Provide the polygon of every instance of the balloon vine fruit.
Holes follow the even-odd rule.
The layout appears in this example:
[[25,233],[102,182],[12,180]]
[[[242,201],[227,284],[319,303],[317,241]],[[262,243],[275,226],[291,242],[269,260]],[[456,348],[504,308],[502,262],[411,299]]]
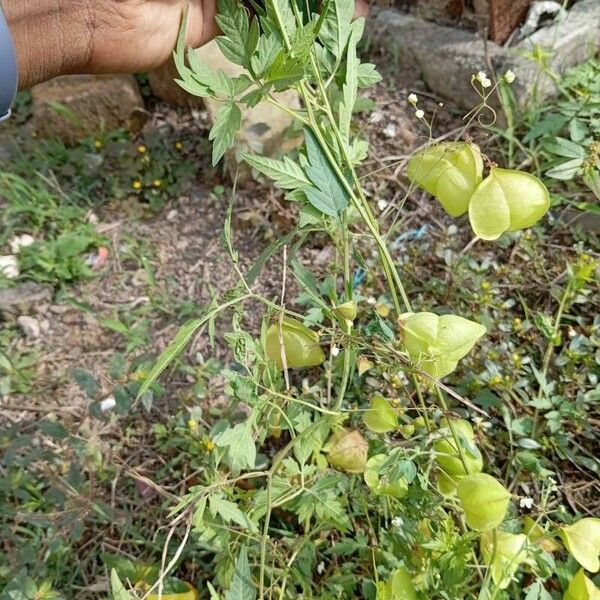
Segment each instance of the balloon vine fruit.
[[407,313],[401,317],[404,345],[412,362],[418,365],[425,372],[438,379],[447,375],[455,369],[459,361],[472,349],[475,344],[486,332],[486,328],[482,325],[459,316],[451,315],[445,315],[439,316],[429,312]]
[[[292,368],[317,366],[325,362],[325,355],[319,344],[319,335],[303,325],[300,321],[284,316],[281,330],[286,359],[287,367]],[[280,338],[280,324],[277,320],[267,329],[265,346],[268,358],[275,362],[279,368],[283,369],[282,352]]]
[[409,162],[407,173],[411,181],[437,198],[445,210],[450,216],[457,217],[465,213],[468,209],[470,199],[473,193],[482,180],[483,162],[479,147],[474,144],[462,142],[450,142],[433,146],[415,155]]

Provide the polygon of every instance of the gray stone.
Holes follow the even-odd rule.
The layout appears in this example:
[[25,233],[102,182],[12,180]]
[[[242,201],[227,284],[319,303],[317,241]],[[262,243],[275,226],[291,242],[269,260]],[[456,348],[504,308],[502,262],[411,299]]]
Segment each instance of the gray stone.
[[56,78],[50,81],[35,86],[32,91],[32,125],[39,136],[58,138],[68,143],[73,143],[82,138],[102,131],[123,128],[134,130],[139,129],[145,120],[143,100],[134,77],[130,75],[70,75]]
[[20,313],[27,312],[32,306],[49,301],[52,296],[52,288],[44,285],[32,282],[26,282],[11,288],[0,289],[0,315],[5,317],[18,312]]
[[396,58],[401,68],[415,68],[430,89],[442,96],[452,100],[461,107],[471,109],[480,101],[470,84],[471,76],[481,70],[488,71],[490,63],[499,75],[512,68],[517,77],[513,87],[518,103],[523,104],[532,98],[540,100],[555,93],[557,88],[550,78],[541,73],[537,63],[522,56],[538,45],[551,53],[550,68],[555,74],[561,74],[568,68],[584,62],[600,48],[600,2],[596,0],[580,0],[571,9],[564,20],[541,29],[512,47],[503,47],[489,41],[485,42],[480,36],[468,31],[440,25],[391,10],[381,10],[373,12],[368,25],[371,36]]

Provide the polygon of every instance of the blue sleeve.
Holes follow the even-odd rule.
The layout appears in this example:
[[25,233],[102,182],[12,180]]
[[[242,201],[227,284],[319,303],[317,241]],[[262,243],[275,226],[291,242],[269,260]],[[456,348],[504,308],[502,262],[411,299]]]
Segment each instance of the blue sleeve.
[[10,116],[10,110],[17,91],[18,81],[16,54],[7,22],[1,8],[0,9],[0,122]]

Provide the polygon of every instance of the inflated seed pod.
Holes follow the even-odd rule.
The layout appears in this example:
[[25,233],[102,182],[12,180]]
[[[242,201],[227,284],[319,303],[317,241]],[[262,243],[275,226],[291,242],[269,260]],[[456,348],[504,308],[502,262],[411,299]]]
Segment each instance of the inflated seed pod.
[[543,183],[533,175],[515,170],[492,168],[489,176],[480,183],[471,198],[469,206],[469,217],[473,231],[479,237],[485,240],[495,240],[505,232],[523,229],[530,227],[546,214],[550,205],[549,192]]
[[473,347],[479,338],[483,336],[486,331],[485,327],[480,324],[456,315],[445,315],[439,316],[429,312],[407,313],[401,317],[404,346],[412,361],[428,374],[439,379],[451,373],[456,367],[458,363]]
[[568,588],[562,600],[600,600],[600,591],[590,579],[585,574],[583,569],[580,569],[571,580],[569,584]]
[[386,433],[396,430],[398,426],[398,420],[396,412],[388,401],[380,395],[376,394],[372,399],[369,408],[363,414],[363,420],[367,428],[376,433]]
[[600,518],[586,517],[568,526],[563,527],[559,530],[559,534],[568,551],[583,568],[596,574],[600,569],[600,562],[599,558],[600,550]]
[[511,496],[504,486],[490,475],[482,473],[476,473],[462,477],[457,486],[457,494],[463,508],[467,525],[477,531],[485,531],[493,529],[499,526],[505,518]]
[[439,467],[443,470],[445,474],[451,477],[481,472],[483,467],[483,461],[482,456],[474,442],[474,435],[473,430],[469,422],[461,419],[452,421],[452,427],[458,439],[460,450],[457,447],[455,440],[449,427],[445,429],[445,436],[432,444],[436,453],[435,460]]
[[387,459],[386,454],[379,454],[372,457],[367,461],[364,473],[364,479],[368,487],[377,495],[387,495],[397,498],[401,498],[405,496],[408,490],[408,486],[406,482],[403,478],[390,482],[383,481],[380,475],[381,468]]
[[353,322],[357,315],[357,305],[355,301],[348,301],[334,308],[334,312],[345,319]]
[[437,198],[447,213],[454,217],[460,216],[468,210],[470,198],[482,179],[483,163],[479,147],[475,144],[462,142],[450,142],[433,146],[417,154],[409,161],[407,173],[411,181]]
[[[306,327],[298,320],[284,316],[281,329],[286,359],[287,367],[291,368],[316,366],[322,364],[326,357],[319,344],[319,335]],[[274,361],[281,370],[283,366],[280,339],[280,325],[278,321],[270,326],[267,331],[265,344],[267,357]]]
[[486,531],[481,535],[480,542],[480,548],[485,564],[490,567],[492,579],[499,589],[505,589],[510,583],[520,564],[526,560],[527,556],[527,536],[524,534],[514,534],[500,530],[496,532],[495,547],[494,546],[494,535],[492,531]]
[[350,473],[363,473],[367,462],[368,444],[359,431],[355,430],[351,431],[343,430],[333,434],[329,441],[331,446],[327,456],[329,464],[335,468]]

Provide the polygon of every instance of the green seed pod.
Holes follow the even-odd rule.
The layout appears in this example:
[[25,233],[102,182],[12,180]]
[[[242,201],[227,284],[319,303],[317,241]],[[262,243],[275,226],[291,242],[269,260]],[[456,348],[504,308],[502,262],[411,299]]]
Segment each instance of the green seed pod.
[[387,495],[397,498],[401,498],[405,496],[408,490],[408,486],[406,482],[403,478],[393,482],[381,481],[380,475],[380,471],[387,458],[386,454],[379,454],[374,456],[367,461],[364,473],[364,479],[368,487],[377,495]]
[[357,307],[356,302],[352,301],[348,301],[344,303],[335,307],[334,312],[341,317],[350,321],[355,321],[357,314]]
[[463,477],[458,475],[452,476],[448,475],[443,471],[439,471],[436,476],[439,491],[446,496],[453,496],[456,492],[457,487],[459,482]]
[[510,583],[520,564],[526,560],[527,556],[526,546],[528,537],[524,534],[514,534],[503,531],[496,531],[496,543],[494,552],[494,535],[492,531],[486,531],[481,535],[480,544],[481,553],[486,565],[490,567],[493,581],[497,585],[499,589],[505,589]]
[[411,181],[437,198],[445,210],[450,216],[459,217],[467,211],[470,199],[473,193],[482,180],[483,163],[479,147],[474,144],[462,142],[452,142],[437,145],[429,148],[415,155],[410,161],[408,165],[407,173]]
[[459,445],[465,464],[461,461],[461,456],[451,431],[448,427],[445,431],[443,438],[434,443],[433,447],[436,452],[436,462],[446,475],[453,476],[460,476],[468,474],[481,472],[483,467],[483,460],[480,452],[474,443],[474,436],[471,424],[464,420],[460,419],[452,422],[452,426],[458,439]]
[[467,524],[470,528],[479,531],[487,531],[495,528],[501,524],[506,514],[511,496],[504,486],[491,476],[483,473],[465,475],[459,482],[457,488],[457,493],[464,511]]
[[600,550],[600,518],[583,518],[575,523],[560,529],[559,534],[568,551],[582,567],[591,572],[595,573],[600,570],[600,562],[599,558]]
[[343,430],[335,433],[330,439],[331,447],[328,453],[328,461],[332,467],[339,469],[348,473],[360,473],[364,472],[367,461],[368,445],[358,430],[349,431]]
[[439,379],[451,373],[456,367],[458,363],[473,347],[479,338],[483,336],[486,331],[485,327],[475,322],[453,315],[444,315],[440,316],[427,312],[419,313],[406,313],[402,319],[404,346],[412,361],[431,376]]
[[475,234],[485,240],[495,240],[507,231],[514,231],[530,227],[538,221],[548,211],[550,204],[549,192],[542,182],[537,178],[527,173],[508,169],[492,168],[489,176],[481,182],[473,194],[469,206],[469,214],[471,225]]
[[417,596],[413,580],[406,568],[403,566],[396,570],[391,578],[386,585],[387,598],[391,600],[417,600]]
[[369,408],[363,414],[363,420],[366,427],[372,431],[378,433],[385,433],[396,430],[398,426],[398,419],[396,413],[388,401],[380,395],[375,395],[372,399]]
[[[318,366],[325,361],[325,355],[319,345],[319,335],[306,327],[300,322],[292,318],[284,317],[281,329],[287,364],[289,368]],[[267,329],[265,346],[268,358],[274,361],[281,370],[283,368],[282,355],[279,335],[280,331],[280,325],[277,321]]]
[[563,600],[600,600],[600,591],[589,578],[586,577],[583,569],[580,569],[569,583],[568,589],[563,597]]

